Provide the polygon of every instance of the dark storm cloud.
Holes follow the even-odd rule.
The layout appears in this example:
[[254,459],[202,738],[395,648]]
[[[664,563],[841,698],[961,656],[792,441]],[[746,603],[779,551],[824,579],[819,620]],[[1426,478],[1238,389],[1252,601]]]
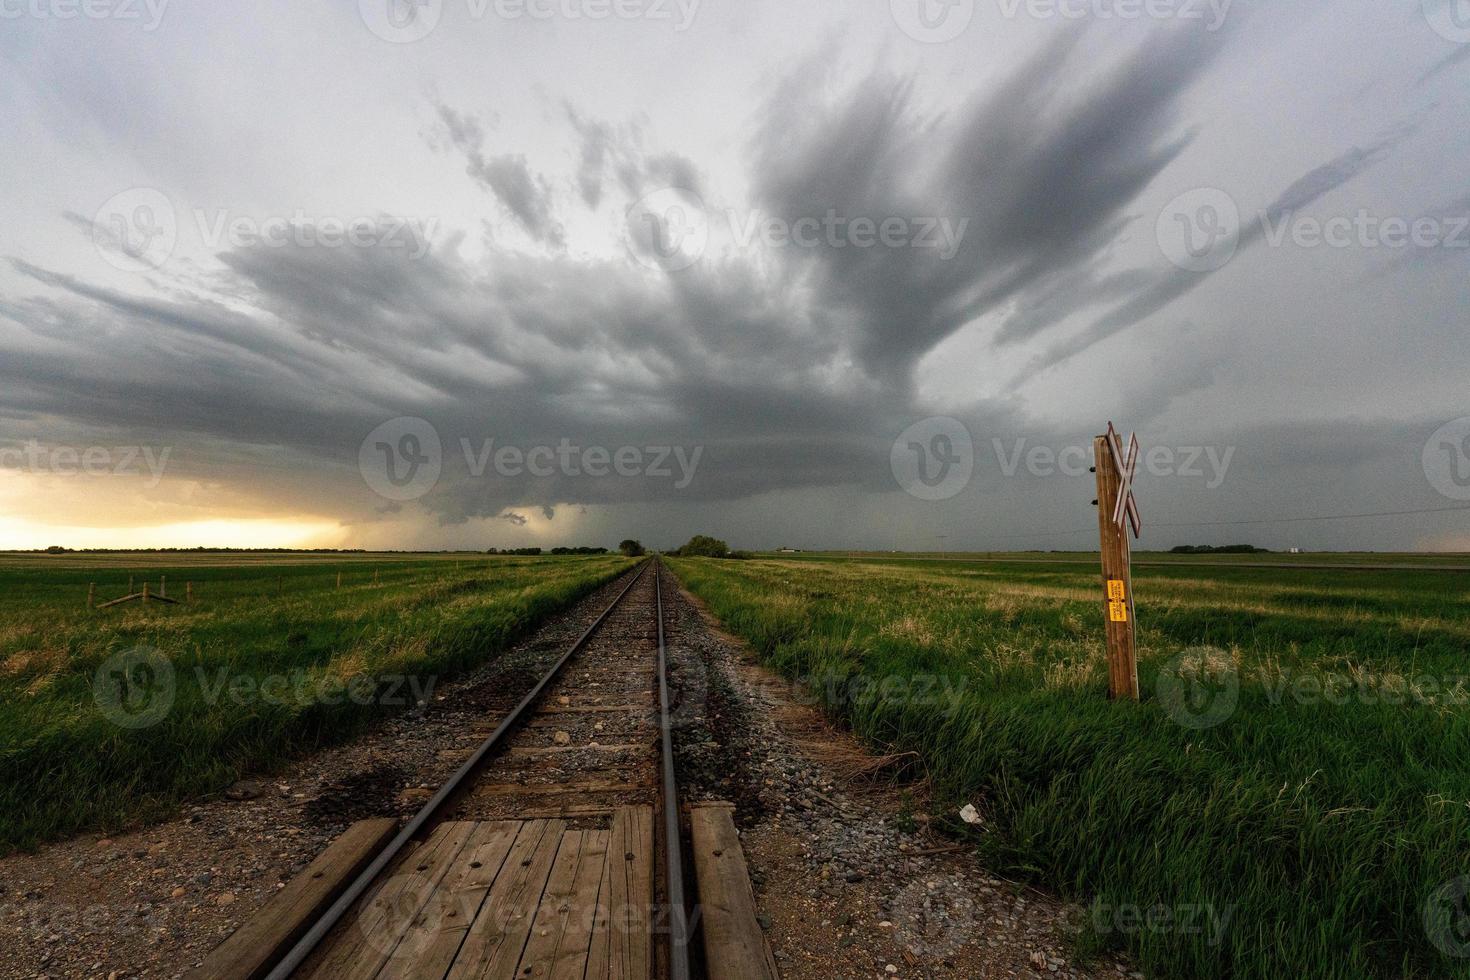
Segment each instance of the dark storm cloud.
[[[555,206],[622,209],[639,196],[667,187],[706,191],[700,169],[682,153],[650,148],[637,124],[594,121],[567,107],[576,163],[562,196],[519,155],[485,155],[486,129],[475,116],[436,105],[444,136],[477,184],[489,190],[540,247],[530,253],[501,250],[475,264],[443,244],[418,256],[397,248],[242,247],[222,251],[213,281],[165,276],[159,296],[140,297],[15,259],[11,267],[46,294],[2,303],[0,313],[19,329],[0,334],[0,413],[177,437],[182,471],[259,482],[263,455],[313,470],[295,482],[342,487],[333,497],[358,515],[384,513],[356,473],[363,437],[387,419],[412,415],[432,421],[444,444],[444,480],[424,502],[447,523],[483,517],[523,526],[533,506],[550,519],[557,504],[723,503],[774,491],[845,485],[871,494],[894,491],[888,457],[895,436],[930,413],[910,390],[916,362],[962,327],[987,314],[999,318],[998,342],[1020,345],[1078,312],[1106,311],[1050,362],[1152,315],[1200,284],[1201,275],[1108,269],[1113,245],[1137,218],[1135,200],[1194,139],[1183,100],[1214,62],[1228,35],[1181,29],[1149,32],[1099,73],[1082,29],[1063,32],[999,83],[941,114],[926,108],[911,79],[879,72],[852,85],[838,84],[825,57],[798,67],[760,107],[746,162],[755,209],[793,223],[806,218],[944,220],[963,232],[951,257],[932,249],[829,247],[710,254],[690,268],[665,276],[624,259],[568,256]],[[498,446],[681,447],[702,452],[698,473],[685,488],[643,479],[476,478],[469,469],[488,438]],[[1060,444],[1091,438],[1059,423],[1039,425],[1013,402],[992,400],[955,408],[978,436],[1019,433]],[[1390,141],[1344,154],[1291,184],[1270,210],[1304,207],[1351,180],[1391,148]],[[1137,415],[1151,419],[1177,398],[1214,383],[1213,364],[1179,363],[1133,401]],[[1289,432],[1258,435],[1268,472],[1301,457]]]
[[[1273,219],[1308,206],[1327,194],[1343,186],[1380,160],[1397,144],[1411,134],[1412,130],[1402,127],[1393,134],[1366,148],[1353,147],[1336,158],[1311,171],[1296,181],[1268,207],[1267,212]],[[1264,235],[1266,229],[1253,222],[1247,232],[1252,243]]]
[[830,348],[787,328],[803,315],[795,305],[749,291],[752,281],[696,271],[668,293],[626,264],[574,265],[556,257],[500,258],[491,272],[471,268],[451,253],[412,259],[400,249],[241,248],[219,256],[259,311],[241,314],[199,295],[167,300],[138,298],[16,261],[15,268],[60,295],[16,305],[9,316],[35,336],[73,339],[79,329],[103,324],[116,348],[133,355],[80,357],[76,347],[7,353],[0,363],[4,406],[11,411],[57,416],[196,445],[208,440],[284,448],[353,479],[361,439],[379,423],[399,415],[420,415],[435,424],[445,444],[445,481],[428,503],[447,521],[503,515],[511,505],[537,503],[549,517],[554,502],[629,503],[672,492],[667,484],[627,479],[473,478],[467,460],[493,438],[496,445],[667,446],[701,449],[700,478],[680,490],[680,500],[725,500],[786,486],[827,485],[886,474],[885,417],[902,407],[880,397],[823,392],[817,378]]
[[[606,180],[613,178],[624,192],[635,197],[649,190],[678,186],[699,193],[700,179],[698,167],[685,156],[674,152],[647,154],[640,128],[634,122],[620,126],[586,117],[567,104],[564,115],[580,141],[574,183],[582,203],[595,210],[604,200]],[[450,144],[467,158],[466,173],[480,185],[489,189],[535,240],[559,248],[565,245],[565,230],[555,217],[552,187],[546,177],[533,173],[524,156],[512,154],[486,157],[482,149],[485,137],[484,126],[471,114],[460,112],[442,103],[435,106]]]
[[584,119],[572,106],[566,106],[568,119],[580,138],[577,184],[583,201],[590,207],[595,208],[601,203],[605,173],[610,156],[616,151],[615,135],[611,125],[597,121]]
[[[187,433],[244,442],[316,447],[332,443],[333,418],[346,406],[332,407],[322,384],[333,376],[314,347],[261,321],[197,300],[182,302],[146,300],[78,282],[73,278],[12,261],[17,271],[64,292],[61,298],[32,300],[12,307],[11,318],[35,337],[65,343],[7,353],[0,361],[0,378],[8,408],[100,426],[114,426],[132,431]],[[75,346],[80,337],[88,337],[98,352],[92,357],[77,357]]]
[[467,157],[467,172],[472,179],[491,191],[535,240],[554,246],[565,245],[564,231],[553,215],[550,187],[544,179],[532,173],[524,156],[509,154],[487,157],[483,154],[484,128],[476,118],[441,104],[436,107],[452,144]]
[[1470,45],[1461,45],[1434,65],[1421,76],[1417,84],[1421,86],[1456,67],[1470,59]]
[[[55,348],[4,361],[5,408],[310,452],[351,473],[362,437],[384,419],[407,414],[431,419],[446,443],[446,480],[429,502],[447,520],[501,515],[513,504],[632,502],[667,489],[637,480],[470,480],[459,441],[507,443],[701,447],[704,461],[683,499],[726,500],[778,489],[841,484],[892,490],[886,456],[893,437],[923,413],[909,401],[909,372],[932,346],[978,314],[1013,303],[1012,332],[1039,328],[1047,317],[1139,287],[1133,277],[1100,277],[1093,270],[1107,244],[1125,224],[1128,201],[1186,145],[1176,101],[1213,55],[1197,33],[1160,32],[1101,79],[1080,88],[1071,69],[1083,34],[1074,30],[1048,46],[1002,86],[942,118],[920,111],[907,81],[878,74],[845,92],[810,83],[825,70],[815,62],[799,69],[769,100],[749,158],[759,208],[790,220],[821,215],[964,219],[969,230],[951,260],[914,249],[785,250],[764,266],[744,256],[708,260],[675,275],[654,278],[628,261],[578,261],[565,256],[548,186],[520,157],[484,155],[485,129],[474,116],[437,105],[447,141],[466,158],[468,174],[495,194],[533,238],[553,248],[545,256],[500,252],[482,269],[441,248],[416,258],[388,248],[235,248],[221,253],[220,295],[248,300],[248,308],[175,282],[164,299],[135,297],[20,262],[15,268],[54,293],[11,316],[36,336],[55,335],[58,322],[98,324],[125,343],[121,360]],[[679,153],[647,150],[637,126],[593,122],[567,110],[581,145],[575,178],[581,200],[595,205],[614,187],[628,199],[663,187],[700,188],[700,172]],[[1022,428],[1015,409],[995,402],[969,408],[978,430]]]
[[823,63],[814,63],[795,73],[777,95],[753,149],[759,202],[789,222],[834,211],[849,218],[938,218],[965,232],[953,258],[920,249],[830,249],[813,252],[809,269],[830,309],[839,311],[861,359],[874,376],[901,385],[916,361],[960,326],[986,313],[1013,309],[1000,334],[1007,340],[1023,339],[1066,314],[1141,288],[1140,275],[1105,276],[1096,271],[1110,244],[1131,220],[1126,207],[1190,142],[1180,118],[1181,97],[1214,60],[1224,37],[1197,31],[1158,31],[1085,87],[1076,84],[1085,30],[1065,30],[1002,84],[944,117],[925,116],[904,79],[875,76],[854,90],[824,102]]
[[588,118],[571,105],[565,107],[566,117],[579,140],[576,182],[580,196],[589,207],[596,208],[603,202],[606,182],[610,180],[627,195],[635,198],[649,191],[673,187],[700,193],[702,186],[699,168],[690,159],[676,152],[648,153],[642,127],[636,121],[616,125],[605,121]]
[[[1064,363],[1103,341],[1144,321],[1202,285],[1221,270],[1203,271],[1174,268],[1146,282],[1122,303],[1096,320],[1079,335],[1057,344],[1031,362],[1025,376]],[[1236,256],[1266,240],[1271,228],[1335,190],[1347,184],[1383,157],[1409,134],[1409,130],[1402,129],[1366,148],[1354,147],[1300,177],[1255,219],[1243,213]],[[1087,298],[1096,299],[1098,294],[1092,293]]]
[[549,244],[564,245],[564,231],[554,219],[551,210],[551,192],[545,181],[532,175],[524,157],[517,155],[503,155],[479,161],[470,171],[471,175],[489,187],[534,238]]

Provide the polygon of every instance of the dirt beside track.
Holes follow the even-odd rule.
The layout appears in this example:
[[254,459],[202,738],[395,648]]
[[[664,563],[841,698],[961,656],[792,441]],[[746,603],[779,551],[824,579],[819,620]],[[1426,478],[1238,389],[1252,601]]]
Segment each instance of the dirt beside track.
[[1125,964],[1107,960],[1081,965],[1068,961],[1069,929],[1079,913],[1049,896],[994,876],[951,840],[931,830],[921,784],[905,782],[913,768],[906,759],[878,759],[848,735],[832,728],[799,690],[758,665],[739,641],[724,633],[687,593],[666,592],[676,744],[683,802],[726,800],[734,803],[763,925],[785,980],[845,978],[1138,977]]

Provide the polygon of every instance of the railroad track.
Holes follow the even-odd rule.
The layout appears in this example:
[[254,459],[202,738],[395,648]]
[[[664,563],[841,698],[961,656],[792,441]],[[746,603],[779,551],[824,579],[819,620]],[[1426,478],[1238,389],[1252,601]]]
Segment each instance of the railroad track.
[[534,978],[585,980],[775,975],[757,925],[745,865],[727,808],[696,809],[691,816],[700,882],[716,912],[704,925],[703,944],[723,951],[713,966],[691,965],[691,917],[685,901],[685,847],[670,730],[670,699],[664,629],[665,572],[657,558],[643,562],[594,621],[405,826],[391,818],[357,823],[213,954],[190,979],[447,980]]

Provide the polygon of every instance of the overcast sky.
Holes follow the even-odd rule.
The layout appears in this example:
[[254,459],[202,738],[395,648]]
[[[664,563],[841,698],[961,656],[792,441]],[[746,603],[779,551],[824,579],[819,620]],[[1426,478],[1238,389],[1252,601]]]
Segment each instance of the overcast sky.
[[[614,543],[625,535],[668,546],[702,530],[744,547],[1095,548],[1094,490],[1084,454],[1110,419],[1139,437],[1143,547],[1245,541],[1275,548],[1469,549],[1470,463],[1470,4],[1462,0],[832,0],[256,0],[0,0],[0,547],[258,545],[435,548]],[[1434,513],[1265,525],[1222,522],[1411,510]]]

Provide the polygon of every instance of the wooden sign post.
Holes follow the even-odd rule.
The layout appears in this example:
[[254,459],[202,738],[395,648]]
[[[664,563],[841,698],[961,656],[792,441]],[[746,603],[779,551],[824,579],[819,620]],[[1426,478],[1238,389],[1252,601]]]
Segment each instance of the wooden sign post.
[[1131,485],[1138,464],[1139,446],[1136,435],[1131,437],[1126,452],[1120,436],[1110,421],[1106,435],[1096,437],[1094,444],[1104,601],[1110,696],[1115,699],[1127,698],[1137,701],[1139,696],[1135,643],[1135,615],[1131,576],[1131,552],[1127,524],[1135,537],[1141,532],[1141,521]]

